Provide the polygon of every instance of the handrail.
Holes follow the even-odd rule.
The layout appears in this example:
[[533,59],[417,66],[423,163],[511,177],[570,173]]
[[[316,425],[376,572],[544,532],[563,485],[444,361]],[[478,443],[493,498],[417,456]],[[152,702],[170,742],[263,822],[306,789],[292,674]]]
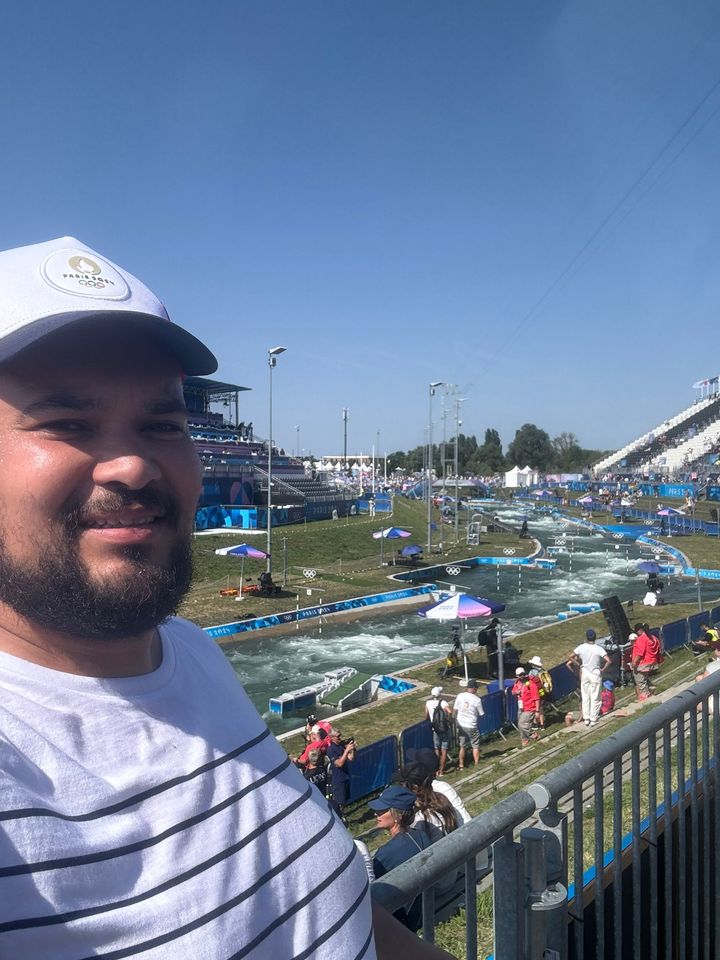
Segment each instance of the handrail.
[[720,672],[716,672],[685,691],[658,705],[647,714],[638,718],[540,778],[527,788],[539,809],[549,806],[568,793],[578,785],[609,765],[619,755],[624,754],[636,747],[666,725],[679,718],[697,706],[711,694],[720,689]]

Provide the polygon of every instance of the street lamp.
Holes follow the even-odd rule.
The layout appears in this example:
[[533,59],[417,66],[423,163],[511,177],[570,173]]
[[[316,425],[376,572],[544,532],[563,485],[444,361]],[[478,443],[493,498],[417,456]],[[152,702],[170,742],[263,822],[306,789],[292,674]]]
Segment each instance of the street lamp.
[[460,405],[468,398],[456,398],[455,436],[454,453],[455,489],[455,542],[457,546],[459,539],[459,429],[462,424],[460,417]]
[[296,435],[296,445],[297,443],[296,455],[299,460],[300,456],[300,425],[295,425]]
[[347,442],[347,425],[349,409],[345,407],[342,410],[342,416],[344,428],[343,453],[344,466],[345,474],[348,474]]
[[272,498],[272,459],[273,437],[273,404],[272,400],[273,370],[277,362],[277,356],[286,351],[285,347],[279,346],[268,350],[269,382],[269,427],[268,450],[268,484],[267,507],[267,557],[266,572],[271,575],[272,567],[272,522],[271,518]]
[[428,506],[427,511],[427,540],[428,546],[427,551],[430,558],[432,551],[432,463],[433,459],[432,452],[432,398],[437,387],[445,385],[443,381],[437,381],[429,383],[429,410],[428,433],[427,483]]

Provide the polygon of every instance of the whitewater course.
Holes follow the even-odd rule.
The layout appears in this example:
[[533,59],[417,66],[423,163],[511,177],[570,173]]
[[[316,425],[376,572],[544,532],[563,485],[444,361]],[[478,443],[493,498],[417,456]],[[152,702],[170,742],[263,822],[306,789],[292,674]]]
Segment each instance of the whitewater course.
[[[275,732],[297,727],[304,719],[296,715],[284,719],[268,713],[269,697],[319,681],[326,670],[349,665],[366,674],[390,673],[447,655],[451,626],[418,617],[417,608],[408,608],[403,612],[388,612],[349,622],[300,623],[293,633],[264,637],[260,633],[224,649],[254,703]],[[554,569],[529,569],[524,566],[483,566],[470,568],[451,580],[459,589],[507,604],[501,616],[505,637],[555,622],[559,611],[567,609],[567,603],[594,601],[612,595],[637,601],[643,596],[645,575],[637,570],[639,560],[650,556],[648,547],[628,541],[618,542],[551,515],[529,512],[526,506],[495,504],[487,507],[504,522],[518,530],[524,518],[528,518],[529,533],[545,547],[556,547],[558,539],[565,540]],[[663,576],[667,583],[664,598],[670,602],[691,602],[698,596],[695,581]],[[467,639],[473,641],[486,620],[468,620]],[[527,655],[542,654],[542,639],[538,636]],[[450,579],[434,579],[442,587],[449,587]],[[578,623],[578,641],[583,632]],[[639,616],[644,608],[636,607]]]

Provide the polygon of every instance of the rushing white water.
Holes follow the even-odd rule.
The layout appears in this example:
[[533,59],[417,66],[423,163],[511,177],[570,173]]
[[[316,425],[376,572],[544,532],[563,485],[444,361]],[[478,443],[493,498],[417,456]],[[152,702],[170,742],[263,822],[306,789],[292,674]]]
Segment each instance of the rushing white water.
[[[414,609],[401,613],[379,613],[375,617],[345,623],[302,625],[292,634],[270,637],[256,636],[224,649],[252,699],[276,731],[296,726],[303,718],[281,719],[267,714],[268,697],[318,681],[326,669],[349,664],[364,673],[386,673],[446,655],[450,626],[420,618]],[[527,515],[530,534],[547,546],[555,545],[557,537],[565,537],[568,554],[559,555],[555,571],[509,567],[480,566],[464,572],[451,581],[471,593],[506,603],[506,610],[501,617],[507,635],[555,622],[557,612],[566,609],[569,602],[596,601],[616,593],[621,600],[638,599],[644,594],[644,575],[637,570],[638,560],[649,555],[648,550],[629,543],[609,540],[571,525],[565,526],[549,515],[526,513],[520,506],[497,506],[495,512],[505,521],[519,528]],[[665,591],[666,600],[689,601],[696,597],[695,583],[672,578]],[[475,620],[465,622],[472,641],[484,620]],[[524,652],[524,657],[543,652],[540,646]]]

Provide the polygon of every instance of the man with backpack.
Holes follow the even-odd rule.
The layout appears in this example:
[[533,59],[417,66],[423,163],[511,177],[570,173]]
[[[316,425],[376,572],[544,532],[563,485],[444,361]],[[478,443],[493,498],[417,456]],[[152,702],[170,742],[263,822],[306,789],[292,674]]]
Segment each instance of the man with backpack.
[[544,707],[546,702],[549,702],[553,687],[553,682],[550,673],[543,666],[542,659],[536,655],[527,662],[530,667],[529,675],[536,678],[539,684],[539,691],[538,708],[535,715],[535,722],[540,729],[545,729],[545,716]]
[[451,723],[452,711],[446,699],[441,699],[442,687],[436,686],[431,689],[431,698],[426,702],[425,713],[432,727],[434,749],[439,762],[437,777],[443,776],[444,772],[451,735]]

